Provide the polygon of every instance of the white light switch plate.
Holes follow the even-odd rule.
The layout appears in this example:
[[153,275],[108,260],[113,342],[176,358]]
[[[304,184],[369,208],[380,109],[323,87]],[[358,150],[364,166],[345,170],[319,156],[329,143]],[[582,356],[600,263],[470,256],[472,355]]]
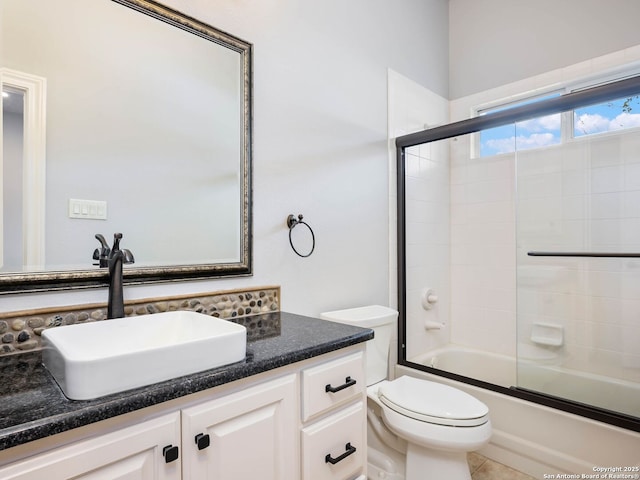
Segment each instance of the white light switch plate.
[[107,220],[107,202],[105,201],[74,199],[69,199],[69,210],[68,212],[69,218],[96,219]]

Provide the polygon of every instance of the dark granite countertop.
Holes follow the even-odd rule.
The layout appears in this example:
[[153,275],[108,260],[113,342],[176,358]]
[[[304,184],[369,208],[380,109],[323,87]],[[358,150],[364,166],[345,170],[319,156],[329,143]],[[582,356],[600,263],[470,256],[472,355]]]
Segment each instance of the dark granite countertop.
[[40,351],[0,357],[0,450],[15,446],[184,396],[310,358],[372,339],[374,331],[283,312],[257,316],[241,317],[232,320],[247,326],[248,339],[246,360],[238,363],[87,401],[77,401],[67,399],[49,372],[42,366]]

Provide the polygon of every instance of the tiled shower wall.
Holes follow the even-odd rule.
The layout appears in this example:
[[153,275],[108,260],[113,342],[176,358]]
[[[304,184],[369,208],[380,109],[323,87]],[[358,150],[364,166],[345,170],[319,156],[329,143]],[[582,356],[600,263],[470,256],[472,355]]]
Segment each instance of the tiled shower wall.
[[[521,358],[527,359],[526,351],[538,355],[554,354],[562,367],[640,382],[640,357],[635,348],[640,342],[640,259],[590,259],[555,257],[529,257],[527,251],[549,251],[640,252],[640,132],[628,132],[578,139],[562,145],[482,158],[469,158],[471,135],[451,142],[451,249],[452,320],[451,343],[514,356],[518,347]],[[535,345],[531,339],[535,324],[557,326],[562,332],[562,346],[538,345],[539,351],[524,350],[523,345]]]
[[452,323],[451,342],[491,352],[515,356],[516,341],[515,223],[514,208],[514,155],[510,154],[483,158],[470,158],[472,135],[452,139],[451,158],[451,274],[451,297]]
[[[406,218],[407,306],[407,357],[412,356],[448,343],[451,327],[449,314],[450,292],[449,257],[450,253],[449,222],[449,189],[448,146],[444,141],[437,145],[426,145],[408,149],[406,160]],[[390,271],[395,272],[396,244],[396,163],[394,137],[448,123],[448,101],[394,71],[389,71],[389,105],[390,171],[390,242],[392,246]],[[421,305],[421,297],[426,288],[432,288],[439,299],[432,310],[424,310]],[[397,293],[396,278],[390,278],[390,289],[394,306]],[[442,325],[441,329],[426,331],[425,322],[435,322]]]
[[[452,281],[451,342],[493,352],[514,355],[518,344],[530,343],[533,323],[549,323],[562,326],[564,335],[562,348],[542,347],[556,354],[565,367],[639,382],[640,359],[632,346],[640,343],[640,262],[627,260],[532,259],[524,250],[640,251],[640,191],[639,176],[640,134],[636,131],[578,139],[560,146],[519,152],[517,158],[512,154],[481,158],[471,157],[473,135],[451,140],[451,273]],[[567,82],[603,73],[640,60],[640,46],[451,102],[452,121],[468,118],[473,108],[499,100],[504,102],[555,88]],[[518,247],[516,252],[516,222]]]
[[[451,282],[449,260],[451,254],[449,220],[450,211],[449,200],[450,189],[449,182],[448,140],[413,147],[407,150],[405,163],[406,167],[405,184],[406,192],[406,277],[407,312],[408,324],[406,328],[408,356],[415,352],[419,353],[447,343],[452,327],[450,320]],[[428,310],[423,307],[423,297],[429,288],[438,299]]]
[[[640,134],[636,131],[578,139],[560,146],[519,152],[517,157],[508,154],[484,158],[472,158],[471,134],[451,142],[451,199],[452,283],[451,342],[493,352],[515,355],[517,346],[530,345],[533,323],[558,325],[563,328],[563,346],[542,348],[555,354],[565,367],[639,382],[640,363],[635,345],[640,341],[640,261],[619,260],[533,259],[524,250],[569,250],[640,251],[640,191],[639,176]],[[505,102],[551,89],[568,82],[616,70],[640,60],[639,46],[451,102],[452,121],[468,118],[473,108],[498,101]]]
[[615,133],[577,139],[565,145],[518,153],[518,334],[520,342],[528,342],[533,324],[538,323],[560,326],[564,332],[563,346],[556,349],[564,367],[640,383],[640,259],[614,258],[534,257],[526,255],[529,250],[572,252],[640,252],[640,131],[634,130],[625,133]]
[[[571,142],[563,146],[519,153],[519,199],[516,198],[516,154],[471,158],[473,135],[448,140],[449,160],[439,146],[419,146],[407,151],[407,354],[409,358],[449,343],[515,356],[518,343],[530,343],[531,327],[535,321],[561,324],[564,329],[564,345],[555,351],[567,367],[637,381],[639,359],[633,345],[640,343],[638,322],[640,313],[640,267],[637,262],[611,261],[605,267],[598,261],[573,267],[565,283],[531,291],[531,284],[543,282],[562,265],[556,262],[551,268],[526,269],[532,259],[516,249],[516,223],[522,240],[549,239],[549,229],[562,228],[564,236],[585,238],[586,232],[567,216],[582,213],[573,209],[587,208],[597,215],[588,223],[593,248],[637,249],[632,244],[640,233],[640,218],[629,209],[640,209],[640,191],[634,184],[640,165],[628,158],[628,152],[640,152],[638,132]],[[547,91],[555,86],[640,61],[639,46],[482,93],[450,102],[451,122],[470,117],[473,108],[492,102],[520,99],[523,95]],[[390,77],[390,93],[395,87],[397,106],[393,109],[390,95],[389,138],[419,130],[420,114],[427,115],[425,104],[434,95],[413,85],[403,89],[408,79]],[[427,286],[435,288],[440,298],[435,310],[423,311],[419,297]],[[579,206],[573,189],[581,181],[594,195]],[[540,229],[544,211],[566,216],[565,221]],[[575,158],[588,142],[594,147],[587,162],[580,173]],[[424,324],[431,319],[445,324],[441,330],[424,330]],[[449,183],[441,183],[447,174],[440,168],[448,163]],[[430,105],[432,113],[443,107],[437,100]],[[423,121],[430,126],[447,121]],[[414,113],[397,113],[403,107]],[[562,190],[553,194],[554,184]],[[516,269],[516,257],[523,266]],[[546,249],[546,243],[534,248]]]

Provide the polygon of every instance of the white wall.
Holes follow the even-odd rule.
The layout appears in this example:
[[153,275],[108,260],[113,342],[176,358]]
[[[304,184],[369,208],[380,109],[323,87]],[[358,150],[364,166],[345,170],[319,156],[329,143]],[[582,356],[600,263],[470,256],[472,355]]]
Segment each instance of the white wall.
[[[254,43],[254,276],[244,278],[125,288],[125,299],[271,284],[282,285],[282,309],[312,315],[325,310],[362,304],[387,302],[389,273],[387,111],[387,68],[392,68],[446,98],[448,81],[448,3],[444,0],[410,0],[395,2],[365,0],[310,2],[264,0],[259,2],[228,0],[171,0],[165,4]],[[0,308],[5,311],[44,306],[106,301],[105,289],[34,295],[0,296]],[[307,259],[298,258],[290,249],[285,219],[288,214],[302,213],[314,229],[317,243],[315,253]]]
[[640,31],[637,27],[637,21],[640,16],[640,3],[636,0],[538,0],[534,1],[494,0],[450,0],[450,98],[455,99],[537,75],[623,49],[640,43]]

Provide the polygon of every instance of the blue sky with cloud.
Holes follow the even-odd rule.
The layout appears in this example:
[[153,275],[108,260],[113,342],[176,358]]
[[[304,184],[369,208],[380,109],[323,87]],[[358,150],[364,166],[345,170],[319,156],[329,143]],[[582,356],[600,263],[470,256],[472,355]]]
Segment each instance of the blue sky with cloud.
[[[555,114],[482,131],[480,142],[480,156],[487,156],[527,149],[543,147],[560,143],[561,139],[561,114]],[[574,133],[575,137],[629,128],[640,127],[640,98],[634,96],[629,104],[631,111],[624,111],[623,103],[626,99],[616,101],[578,109],[574,113]]]
[[640,127],[640,98],[634,97],[629,103],[631,111],[624,111],[623,104],[624,100],[619,100],[614,102],[578,109],[574,112],[574,136],[579,136],[637,127]]

